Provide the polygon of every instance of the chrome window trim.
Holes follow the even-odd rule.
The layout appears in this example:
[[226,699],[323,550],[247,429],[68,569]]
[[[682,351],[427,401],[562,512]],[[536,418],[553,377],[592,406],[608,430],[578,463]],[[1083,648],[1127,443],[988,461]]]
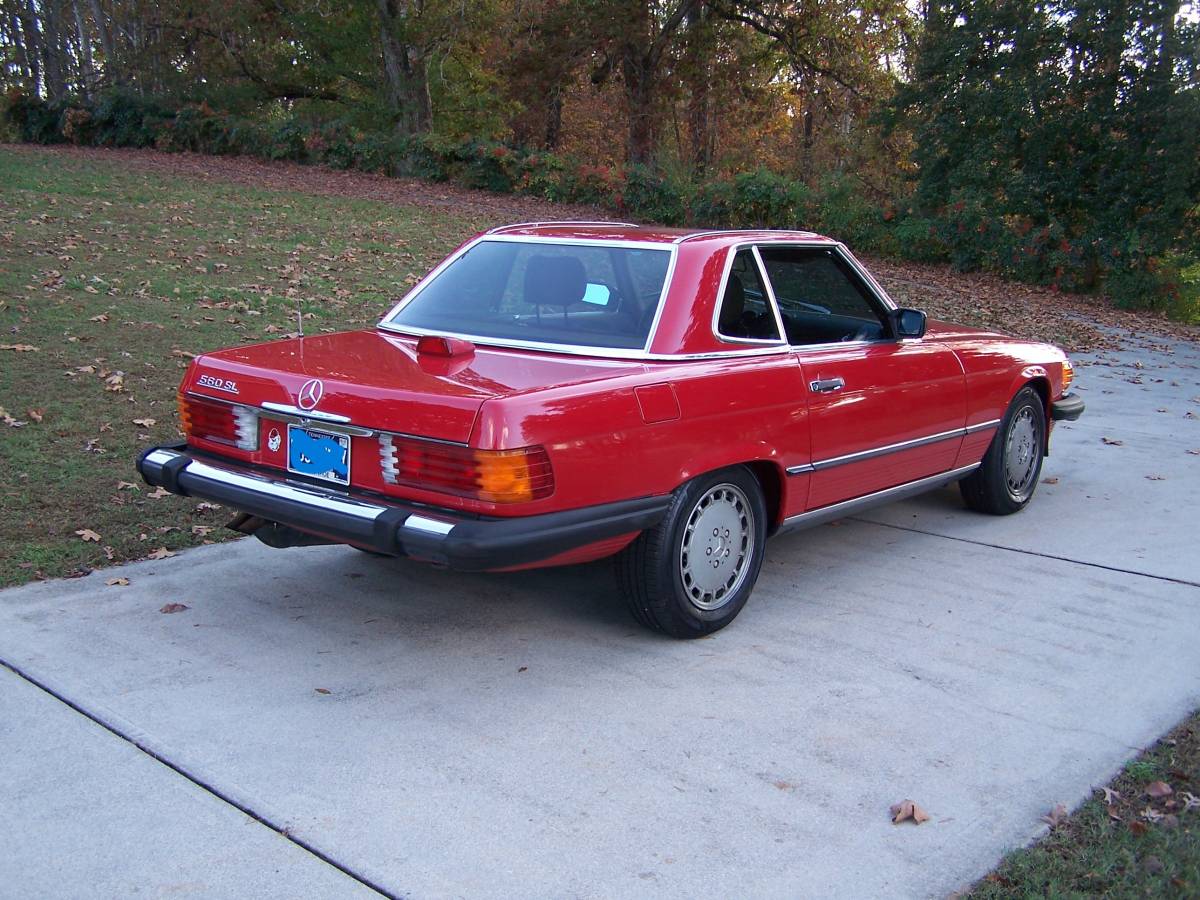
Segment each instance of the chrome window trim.
[[725,295],[732,272],[732,266],[738,254],[745,249],[750,249],[758,267],[760,279],[768,295],[767,302],[774,306],[773,294],[770,288],[763,268],[755,247],[751,244],[733,246],[728,248],[718,291],[715,298],[713,313],[710,325],[713,334],[720,342],[776,347],[782,347],[786,345],[783,335],[782,322],[777,309],[773,309],[776,322],[778,337],[774,339],[760,339],[725,335],[719,329],[719,321]]
[[969,465],[898,485],[865,495],[803,512],[785,519],[776,533],[780,534],[806,527],[813,526],[845,517],[861,510],[895,500],[903,499],[952,482],[977,469],[982,464],[977,462]]
[[560,226],[609,226],[638,228],[643,226],[632,223],[617,221],[587,220],[547,220],[545,221],[531,221],[498,226],[488,230],[485,234],[490,235],[503,234],[507,232],[523,228],[549,227]]
[[[873,296],[886,311],[894,311],[897,306],[869,273],[841,242],[785,241],[755,243],[756,250],[759,246],[766,246],[772,249],[822,249],[829,250],[839,255],[860,278],[868,293]],[[814,344],[788,344],[795,351],[835,347],[842,348],[904,342],[893,337],[885,337],[875,340],[823,342]],[[773,286],[768,276],[766,276],[765,261],[762,266],[768,289],[774,298]],[[786,340],[786,330],[782,328],[782,319],[776,299],[777,314],[780,318],[781,333]]]
[[[461,338],[483,346],[507,347],[540,350],[578,356],[600,356],[610,358],[638,360],[646,358],[653,343],[672,282],[678,256],[678,248],[672,243],[632,240],[576,238],[554,238],[542,236],[496,234],[486,233],[469,242],[457,252],[447,257],[418,282],[393,306],[377,324],[377,328],[397,334],[434,335]],[[670,254],[655,312],[644,343],[640,348],[591,347],[579,345],[492,337],[398,325],[389,321],[420,294],[441,272],[476,246],[485,241],[504,243],[523,243],[649,250]]]
[[996,419],[956,429],[840,456],[818,460],[805,464],[789,467],[785,470],[788,475],[808,474],[813,472],[874,458],[889,454],[966,436],[967,435],[998,427],[1000,420]]

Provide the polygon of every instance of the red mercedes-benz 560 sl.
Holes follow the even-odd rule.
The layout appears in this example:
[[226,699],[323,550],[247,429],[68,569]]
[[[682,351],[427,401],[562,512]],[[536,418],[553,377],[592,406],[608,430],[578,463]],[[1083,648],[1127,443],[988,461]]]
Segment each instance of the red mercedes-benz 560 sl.
[[1033,497],[1054,421],[1078,419],[1085,405],[1069,392],[1073,367],[1059,348],[933,320],[919,310],[899,308],[842,243],[808,232],[677,230],[612,223],[558,222],[504,226],[472,238],[428,274],[372,329],[289,339],[207,353],[193,360],[178,392],[185,443],[148,449],[136,464],[147,483],[242,510],[232,526],[277,547],[334,542],[464,570],[501,571],[584,562],[616,554],[619,585],[639,622],[678,637],[701,636],[726,626],[744,606],[760,573],[767,538],[957,481],[968,507],[995,515],[1017,512]]

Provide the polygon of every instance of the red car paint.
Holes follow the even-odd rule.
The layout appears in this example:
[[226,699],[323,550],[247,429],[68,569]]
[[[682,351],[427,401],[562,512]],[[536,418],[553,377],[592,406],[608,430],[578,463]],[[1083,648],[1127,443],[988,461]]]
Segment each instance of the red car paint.
[[[318,410],[343,417],[357,427],[452,442],[487,451],[544,446],[553,467],[552,495],[522,503],[497,503],[383,481],[377,438],[351,438],[351,489],[466,513],[515,518],[671,493],[694,476],[734,464],[750,464],[764,487],[773,529],[801,513],[976,463],[984,456],[995,430],[970,432],[970,427],[999,420],[1018,389],[1032,382],[1049,405],[1063,394],[1064,353],[1052,346],[935,321],[921,338],[807,346],[750,347],[714,334],[713,326],[729,258],[739,247],[798,244],[835,248],[853,261],[840,244],[815,234],[771,232],[695,232],[636,226],[563,224],[510,227],[492,233],[495,237],[543,240],[629,241],[671,248],[676,253],[655,328],[644,353],[566,352],[485,344],[455,344],[454,356],[417,353],[417,336],[379,328],[282,340],[207,353],[193,360],[180,392],[253,407],[259,414],[258,449],[243,450],[193,437],[191,448],[286,475],[286,442],[272,439],[287,428],[264,404],[296,405],[301,387],[314,377],[324,384]],[[514,567],[581,562],[616,552],[638,535],[632,531]],[[812,468],[812,463],[882,449],[891,451],[829,468]],[[845,389],[826,395],[809,389],[814,381],[843,378]],[[891,302],[861,266],[859,273],[885,304]]]

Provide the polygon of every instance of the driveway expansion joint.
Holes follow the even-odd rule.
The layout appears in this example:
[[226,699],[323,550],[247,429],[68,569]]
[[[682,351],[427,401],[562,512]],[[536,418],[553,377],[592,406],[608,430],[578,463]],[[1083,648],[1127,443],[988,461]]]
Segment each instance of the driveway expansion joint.
[[226,793],[219,788],[165,756],[104,717],[84,707],[8,660],[0,657],[0,665],[22,679],[120,739],[130,744],[156,761],[211,795],[235,808],[255,821],[275,832],[281,837],[376,893],[391,900],[402,900],[402,896],[388,890],[346,864],[340,862],[306,840],[295,835],[288,826],[279,823]]
[[1027,555],[1123,574],[1200,588],[1200,582],[1082,560],[1069,557],[946,534],[919,528],[858,517],[846,517],[851,521],[924,535],[1023,555]]

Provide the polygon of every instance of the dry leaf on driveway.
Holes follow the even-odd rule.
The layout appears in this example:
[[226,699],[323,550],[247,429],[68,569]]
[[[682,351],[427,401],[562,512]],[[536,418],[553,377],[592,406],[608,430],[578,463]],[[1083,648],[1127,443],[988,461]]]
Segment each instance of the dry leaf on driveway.
[[99,542],[101,538],[100,534],[90,529],[85,528],[74,531],[84,542]]
[[893,825],[910,819],[918,825],[928,820],[929,816],[920,806],[910,799],[905,799],[890,807]]
[[176,555],[174,552],[164,547],[160,547],[148,554],[147,559],[156,560],[164,559]]
[[331,694],[330,690],[326,688],[321,688],[319,687],[314,689],[317,693],[325,695]]
[[116,577],[106,580],[105,584],[108,586],[128,586],[130,583],[130,579],[123,577]]
[[181,612],[190,609],[187,605],[180,603],[169,603],[160,608],[159,612],[168,614]]
[[1166,480],[1165,476],[1158,474],[1149,474],[1145,476],[1147,480],[1151,480],[1155,481]]
[[1101,438],[1102,442],[1107,445],[1114,446],[1123,446],[1123,440],[1113,439],[1106,436]]

